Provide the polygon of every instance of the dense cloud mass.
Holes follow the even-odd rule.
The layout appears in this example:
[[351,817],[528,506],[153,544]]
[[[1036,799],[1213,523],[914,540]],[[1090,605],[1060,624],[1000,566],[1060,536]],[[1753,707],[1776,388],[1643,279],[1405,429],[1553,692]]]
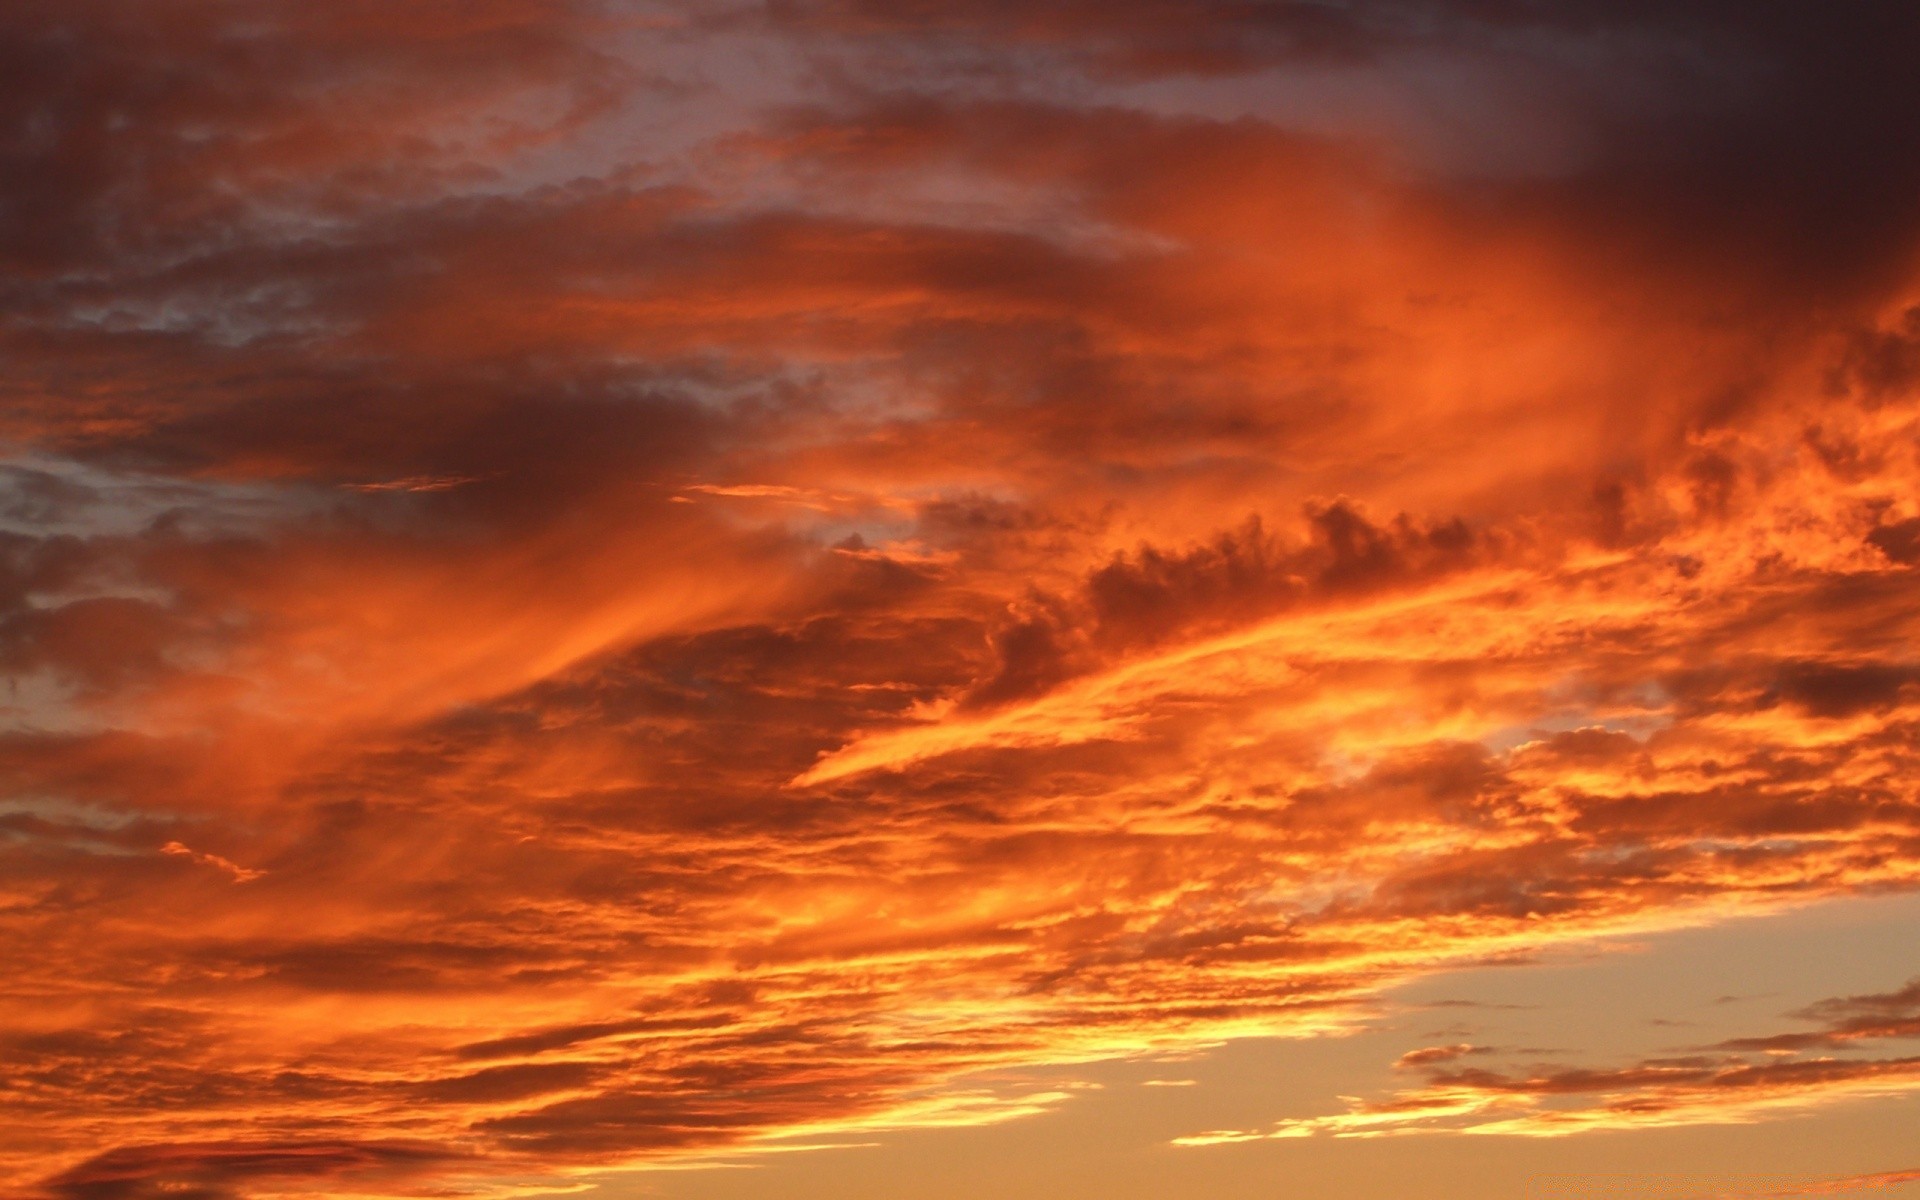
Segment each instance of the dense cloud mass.
[[[500,1196],[633,1163],[833,1141],[850,1131],[1002,1121],[1063,1102],[982,1074],[1337,1027],[1356,1002],[1411,975],[1593,937],[1920,883],[1920,107],[1910,101],[1920,8],[1901,4],[1540,0],[628,3],[624,0],[12,0],[0,14],[0,795],[0,1172],[20,1200],[232,1200],[260,1196]],[[1423,1084],[1335,1115],[1190,1141],[1424,1128],[1531,1133],[1725,1120],[1920,1087],[1914,985],[1816,1005],[1797,1028],[1606,1069],[1520,1062],[1471,1044],[1410,1049]]]

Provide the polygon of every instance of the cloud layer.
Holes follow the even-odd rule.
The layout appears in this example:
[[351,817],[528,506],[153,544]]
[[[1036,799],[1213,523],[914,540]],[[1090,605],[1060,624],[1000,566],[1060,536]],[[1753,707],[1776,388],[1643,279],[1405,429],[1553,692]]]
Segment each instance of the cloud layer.
[[[1614,932],[1918,883],[1920,288],[1911,202],[1920,126],[1905,96],[1920,17],[1888,5],[1390,3],[1361,15],[1326,4],[641,5],[573,3],[25,3],[0,15],[0,354],[0,656],[9,678],[0,748],[1,1171],[31,1200],[501,1194],[638,1161],[841,1140],[867,1129],[1001,1121],[1067,1101],[992,1072],[1338,1026],[1370,992],[1413,974]],[[1740,1118],[1833,1095],[1911,1088],[1913,1060],[1854,1052],[1913,1032],[1912,989],[1812,1009],[1817,1027],[1619,1068],[1484,1069],[1467,1046],[1414,1051],[1423,1086],[1287,1132],[1576,1127]]]

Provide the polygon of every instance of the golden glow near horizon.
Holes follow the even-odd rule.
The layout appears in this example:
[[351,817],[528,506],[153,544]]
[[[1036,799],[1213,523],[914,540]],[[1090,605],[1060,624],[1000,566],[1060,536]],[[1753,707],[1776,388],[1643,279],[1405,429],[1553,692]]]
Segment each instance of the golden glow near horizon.
[[[0,1198],[94,1200],[663,1194],[722,1164],[836,1156],[918,1130],[1044,1125],[1082,1102],[1096,1064],[1157,1064],[1134,1105],[1170,1104],[1209,1085],[1169,1065],[1242,1039],[1350,1037],[1401,987],[1445,972],[1920,886],[1920,115],[1907,92],[1920,15],[1896,6],[1382,4],[716,2],[21,1],[0,14],[0,255],[5,257],[0,482]],[[1780,973],[1811,1006],[1723,1021],[1657,1050],[1410,1040],[1382,1080],[1276,1103],[1267,1122],[1158,1139],[1180,1163],[1263,1143],[1623,1139],[1773,1123],[1920,1099],[1920,964],[1888,957],[1869,988]],[[1904,1186],[1913,1163],[1861,1164],[1840,1149],[1789,1196]]]

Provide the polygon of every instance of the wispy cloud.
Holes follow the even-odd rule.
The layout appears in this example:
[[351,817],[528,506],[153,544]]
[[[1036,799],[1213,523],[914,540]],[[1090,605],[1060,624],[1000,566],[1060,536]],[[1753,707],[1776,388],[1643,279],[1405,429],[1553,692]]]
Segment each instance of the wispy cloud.
[[[1649,1058],[1621,1067],[1536,1066],[1520,1072],[1462,1067],[1459,1058],[1489,1051],[1467,1045],[1424,1048],[1403,1055],[1395,1067],[1425,1071],[1428,1082],[1379,1100],[1351,1099],[1346,1113],[1280,1122],[1265,1130],[1223,1130],[1184,1136],[1175,1143],[1189,1146],[1300,1136],[1375,1137],[1395,1134],[1456,1133],[1556,1136],[1599,1130],[1748,1123],[1863,1097],[1898,1095],[1920,1090],[1920,1057],[1859,1058],[1803,1054],[1809,1050],[1850,1048],[1875,1039],[1920,1039],[1912,1014],[1920,998],[1920,985],[1911,984],[1894,992],[1825,1000],[1800,1014],[1826,1023],[1819,1032],[1732,1039],[1684,1057]],[[1816,1191],[1765,1192],[1769,1195],[1823,1194]]]

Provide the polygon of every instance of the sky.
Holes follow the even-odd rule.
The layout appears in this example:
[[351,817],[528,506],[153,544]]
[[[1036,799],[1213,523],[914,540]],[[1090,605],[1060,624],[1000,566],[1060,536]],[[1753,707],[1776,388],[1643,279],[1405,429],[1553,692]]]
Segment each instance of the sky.
[[1195,1198],[1920,1196],[1920,123],[1920,6],[1870,0],[8,0],[0,14],[0,1200]]

